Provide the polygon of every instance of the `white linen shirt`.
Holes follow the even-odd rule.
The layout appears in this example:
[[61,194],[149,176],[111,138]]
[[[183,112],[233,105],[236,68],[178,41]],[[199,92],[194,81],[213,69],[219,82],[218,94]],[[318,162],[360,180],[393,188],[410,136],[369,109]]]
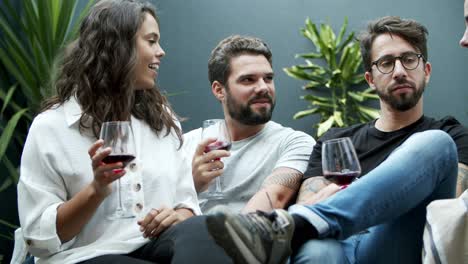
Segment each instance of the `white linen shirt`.
[[200,214],[196,193],[191,175],[187,173],[186,162],[182,152],[178,150],[179,142],[174,132],[165,137],[165,130],[158,137],[147,124],[133,117],[131,123],[135,139],[136,157],[126,168],[127,173],[121,179],[122,204],[137,214],[135,218],[109,220],[108,216],[115,211],[118,204],[115,184],[113,182],[113,191],[102,203],[89,221],[75,238],[65,243],[61,243],[56,230],[57,207],[72,197],[92,182],[93,174],[88,149],[96,140],[90,132],[79,132],[79,119],[82,113],[76,99],[72,98],[59,107],[40,113],[32,123],[23,151],[21,163],[21,173],[18,189],[19,216],[23,234],[29,252],[36,256],[36,263],[75,263],[106,254],[125,254],[133,251],[150,241],[142,236],[137,221],[143,218],[151,208],[159,208],[163,206],[175,208],[189,208],[196,214]]

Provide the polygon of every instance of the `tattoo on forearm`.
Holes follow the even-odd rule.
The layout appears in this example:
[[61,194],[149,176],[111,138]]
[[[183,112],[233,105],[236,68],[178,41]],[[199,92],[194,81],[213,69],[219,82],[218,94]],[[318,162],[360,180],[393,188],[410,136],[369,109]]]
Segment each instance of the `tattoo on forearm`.
[[266,178],[261,187],[265,187],[269,185],[280,185],[288,188],[294,190],[298,190],[300,185],[301,179],[303,174],[298,171],[290,169],[283,169],[279,168],[279,169],[274,170],[271,175]]
[[306,200],[310,197],[314,195],[331,183],[331,182],[325,179],[325,178],[321,176],[317,176],[315,177],[309,178],[303,182],[300,188],[299,193],[297,200],[299,203],[304,200]]
[[323,177],[321,176],[317,177],[310,178],[305,181],[304,182],[301,187],[301,192],[303,191],[311,193],[316,193],[323,188],[327,186],[327,185],[331,183]]
[[458,191],[457,196],[461,194],[463,192],[468,189],[468,166],[467,166],[463,164],[459,164],[458,169],[457,189]]

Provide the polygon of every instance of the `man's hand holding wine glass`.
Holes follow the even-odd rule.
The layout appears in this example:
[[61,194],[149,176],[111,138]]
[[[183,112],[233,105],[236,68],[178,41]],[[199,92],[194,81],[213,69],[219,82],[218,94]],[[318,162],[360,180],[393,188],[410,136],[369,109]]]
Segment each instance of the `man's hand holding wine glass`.
[[230,157],[230,151],[222,149],[218,149],[210,151],[206,151],[209,146],[218,140],[215,138],[206,138],[201,141],[198,145],[192,160],[192,173],[194,180],[196,190],[199,192],[205,191],[213,180],[217,177],[221,176],[223,173],[224,164],[220,158]]

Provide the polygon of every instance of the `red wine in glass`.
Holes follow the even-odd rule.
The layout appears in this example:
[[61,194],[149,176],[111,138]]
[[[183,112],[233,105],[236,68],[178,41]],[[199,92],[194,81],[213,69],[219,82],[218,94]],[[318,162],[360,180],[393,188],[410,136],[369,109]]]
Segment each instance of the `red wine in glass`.
[[[104,142],[103,149],[108,147],[112,149],[111,153],[107,157],[103,158],[102,162],[109,164],[118,162],[122,162],[124,167],[135,158],[135,147],[132,129],[129,121],[112,121],[108,122],[103,122],[100,133],[100,137]],[[109,219],[113,220],[121,218],[133,218],[135,215],[131,207],[122,202],[121,187],[121,180],[119,177],[116,181],[116,191],[118,202],[116,210],[111,214],[109,215]]]
[[342,173],[338,172],[328,172],[324,173],[324,177],[328,180],[331,181],[336,184],[341,186],[344,185],[348,185],[352,183],[360,174],[361,173],[352,171],[350,172],[346,172]]
[[350,184],[361,174],[361,169],[357,155],[351,140],[351,139],[347,137],[345,138],[338,138],[325,141],[322,146],[322,162],[323,176],[336,184],[341,186]]
[[209,152],[213,150],[224,150],[229,151],[231,148],[231,144],[230,142],[222,141],[217,141],[213,143],[212,143],[205,147],[205,152]]
[[135,159],[135,156],[130,154],[110,154],[102,160],[104,163],[108,164],[112,163],[121,162],[123,163],[123,167],[126,167],[131,160]]
[[[202,132],[201,137],[202,139],[209,138],[216,138],[217,140],[205,147],[204,152],[207,153],[214,150],[224,150],[229,151],[231,148],[231,141],[229,132],[228,127],[224,119],[210,119],[208,120],[204,120],[202,124]],[[225,194],[222,189],[221,180],[221,176],[219,176],[214,179],[214,184],[210,185],[207,191],[202,194],[201,196],[208,199],[225,199]],[[221,158],[214,158],[211,162],[219,161]]]

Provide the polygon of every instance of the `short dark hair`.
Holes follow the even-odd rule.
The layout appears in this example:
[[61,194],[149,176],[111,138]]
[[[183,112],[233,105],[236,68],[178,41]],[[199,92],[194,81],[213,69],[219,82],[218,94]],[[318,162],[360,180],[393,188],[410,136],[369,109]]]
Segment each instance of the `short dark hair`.
[[372,64],[371,52],[374,39],[382,34],[388,33],[391,35],[397,35],[406,41],[423,55],[423,60],[427,61],[428,57],[427,46],[427,36],[428,32],[425,26],[414,20],[405,19],[395,16],[385,16],[369,23],[366,31],[362,32],[359,37],[362,57],[365,70],[370,71]]
[[219,42],[217,46],[212,50],[210,58],[208,62],[208,71],[210,84],[217,80],[224,86],[230,73],[230,62],[232,58],[245,54],[262,55],[269,61],[270,65],[272,65],[272,54],[270,49],[266,43],[262,39],[246,36],[234,35],[226,38]]

